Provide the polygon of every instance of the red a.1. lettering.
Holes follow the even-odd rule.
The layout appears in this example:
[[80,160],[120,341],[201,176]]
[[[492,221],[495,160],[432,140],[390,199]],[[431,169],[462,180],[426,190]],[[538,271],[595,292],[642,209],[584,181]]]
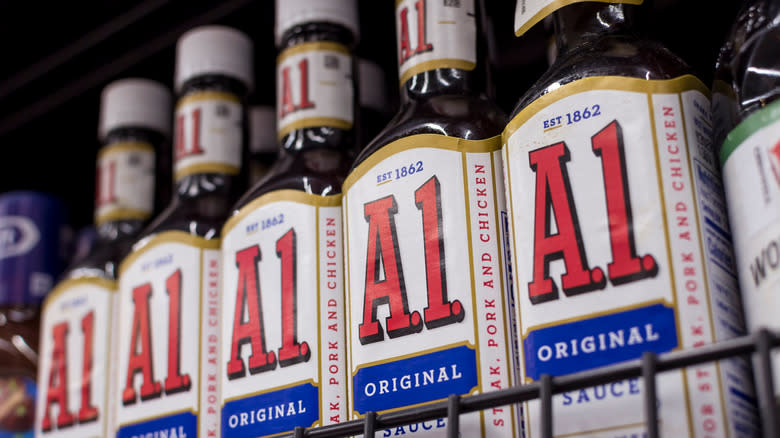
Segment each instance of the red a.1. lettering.
[[400,10],[399,25],[400,29],[399,48],[400,52],[399,61],[399,65],[401,65],[413,56],[432,51],[434,46],[426,40],[426,0],[416,0],[415,6],[417,17],[417,47],[412,50],[410,41],[408,17],[409,11],[409,7],[404,7]]
[[296,104],[293,96],[292,81],[290,77],[290,67],[286,66],[282,68],[282,74],[281,78],[282,84],[282,92],[280,108],[282,118],[291,113],[301,110],[315,107],[315,103],[310,100],[309,93],[309,64],[308,59],[304,58],[297,65],[300,75],[300,103]]
[[[395,199],[392,195],[364,204],[364,215],[369,227],[367,243],[366,277],[363,313],[363,321],[359,326],[359,339],[363,345],[384,339],[383,329],[376,317],[378,306],[388,304],[390,316],[386,320],[388,337],[394,338],[422,331],[422,319],[417,311],[409,312],[394,216],[399,212]],[[415,204],[422,214],[423,244],[425,262],[427,306],[424,310],[424,322],[427,330],[463,321],[465,315],[464,308],[459,300],[450,301],[447,292],[446,271],[440,185],[438,178],[434,175],[415,191]]]
[[[233,320],[233,324],[230,360],[227,364],[227,377],[232,380],[246,376],[245,365],[240,353],[243,345],[249,343],[251,347],[251,354],[249,358],[249,372],[254,374],[276,368],[276,354],[272,351],[267,353],[263,321],[263,315],[260,294],[258,268],[258,263],[261,259],[260,249],[257,244],[236,252],[236,265],[238,269],[238,283],[236,295],[236,307]],[[245,318],[245,308],[247,313],[246,322],[243,322]]]
[[56,402],[60,408],[56,423],[56,428],[61,429],[73,426],[76,420],[80,423],[87,423],[98,420],[99,411],[91,402],[92,391],[91,389],[93,362],[94,314],[94,310],[86,314],[81,321],[81,326],[84,343],[82,372],[80,388],[81,406],[76,417],[69,411],[68,400],[68,367],[67,341],[69,330],[68,322],[63,322],[54,326],[52,330],[53,339],[52,362],[49,374],[49,385],[46,391],[46,408],[42,421],[41,427],[44,432],[52,430],[52,422],[50,416],[50,406]]
[[134,311],[130,342],[129,355],[126,384],[122,394],[122,401],[124,405],[130,405],[137,402],[137,397],[134,385],[134,378],[137,373],[142,373],[141,397],[142,401],[159,397],[162,392],[162,385],[154,379],[154,374],[152,358],[152,344],[149,302],[152,291],[151,284],[147,283],[133,289],[132,294]]
[[60,429],[69,427],[73,425],[75,421],[75,416],[70,412],[68,404],[67,353],[67,348],[68,322],[63,322],[54,326],[52,330],[53,338],[52,362],[51,369],[49,373],[49,382],[46,394],[46,406],[41,425],[43,431],[48,431],[52,430],[52,423],[50,413],[50,408],[52,404],[57,403],[59,407],[59,412],[56,422],[56,426]]
[[284,367],[309,360],[311,353],[307,342],[297,343],[297,298],[296,275],[297,268],[296,251],[296,233],[292,228],[276,242],[276,252],[281,261],[282,313],[282,345],[278,354],[280,366]]
[[99,161],[97,169],[97,174],[96,179],[97,181],[96,188],[95,207],[99,208],[105,205],[113,203],[117,201],[115,190],[116,172],[116,161],[112,159],[106,159],[107,162],[103,161]]
[[[529,152],[529,165],[536,174],[536,186],[533,258],[533,280],[528,286],[530,301],[534,304],[557,299],[557,286],[549,275],[549,264],[555,260],[562,258],[567,272],[561,276],[562,289],[567,296],[602,289],[606,286],[606,278],[600,267],[589,269],[580,231],[578,219],[566,166],[570,156],[565,143],[561,142]],[[653,255],[638,256],[633,231],[633,223],[622,133],[618,121],[612,121],[591,138],[592,149],[595,155],[601,159],[612,259],[608,266],[608,275],[611,285],[619,285],[655,276],[659,270]],[[553,219],[557,228],[557,234],[550,233]]]
[[191,115],[192,119],[192,131],[191,142],[188,144],[185,130],[186,114],[181,114],[176,117],[176,126],[175,157],[177,160],[191,156],[203,154],[204,151],[200,142],[201,124],[201,108],[192,109]]
[[608,274],[610,281],[613,285],[620,285],[656,275],[658,269],[656,261],[652,255],[646,255],[641,258],[637,255],[634,238],[632,212],[629,193],[623,140],[621,128],[617,121],[613,121],[591,138],[593,153],[601,157],[607,209],[612,257],[612,261],[608,265]]
[[[154,371],[152,353],[152,335],[150,325],[151,317],[149,303],[152,293],[151,283],[146,283],[132,290],[134,308],[133,321],[131,333],[126,385],[122,394],[122,401],[124,405],[130,405],[138,401],[134,385],[134,378],[139,372],[142,376],[142,383],[140,393],[140,397],[142,401],[161,397],[163,390],[163,385],[154,379]],[[182,375],[180,370],[181,362],[181,299],[183,287],[181,269],[177,269],[165,279],[165,288],[169,297],[168,320],[168,353],[167,362],[168,366],[164,392],[168,395],[191,390],[191,379],[189,374]]]

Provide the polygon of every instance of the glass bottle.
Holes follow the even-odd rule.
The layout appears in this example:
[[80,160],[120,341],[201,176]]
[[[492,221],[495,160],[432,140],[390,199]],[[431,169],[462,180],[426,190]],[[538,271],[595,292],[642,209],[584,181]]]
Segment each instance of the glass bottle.
[[[320,0],[313,2],[284,0],[276,2],[277,72],[277,122],[280,145],[279,157],[266,177],[248,191],[233,208],[233,214],[222,229],[223,247],[222,365],[223,436],[256,437],[292,432],[294,428],[339,423],[348,420],[342,247],[341,186],[351,162],[350,151],[354,148],[356,96],[354,80],[354,62],[351,52],[358,38],[357,4],[356,0]],[[274,415],[271,406],[284,406],[287,416]]]
[[[743,333],[743,320],[733,268],[721,184],[713,157],[709,91],[685,63],[658,43],[640,36],[635,25],[640,6],[616,3],[586,2],[564,6],[553,14],[558,55],[552,66],[520,100],[503,135],[505,172],[513,235],[513,271],[524,355],[521,371],[523,379],[538,380],[543,374],[563,375],[638,358],[646,351],[658,353],[698,347]],[[734,435],[741,429],[755,432],[753,407],[739,401],[734,392],[752,393],[751,380],[743,361],[735,359],[658,375],[660,433],[664,436],[696,435],[707,432],[717,436]],[[556,416],[553,433],[583,436],[645,433],[647,426],[641,409],[643,397],[639,379],[626,380],[555,396]],[[539,433],[539,403],[528,403],[525,424],[532,434]]]
[[219,371],[220,244],[219,231],[243,185],[242,155],[246,142],[246,99],[253,86],[253,43],[243,32],[223,26],[204,26],[187,31],[177,42],[175,88],[177,96],[174,123],[174,196],[169,206],[147,226],[119,268],[119,331],[117,424],[119,436],[136,436],[163,431],[180,436],[200,436],[219,435],[220,428],[218,375]]
[[[780,221],[780,94],[780,59],[777,42],[780,37],[780,4],[772,1],[754,0],[744,4],[720,53],[713,85],[713,114],[715,118],[716,146],[721,161],[728,210],[734,242],[737,269],[749,331],[756,331],[762,328],[778,329],[774,310],[779,303],[774,294],[778,277],[774,256],[776,229]],[[775,406],[762,406],[762,415],[775,417],[780,405],[780,367],[776,364],[780,357],[776,351],[774,357]]]
[[[402,107],[387,126],[361,151],[344,185],[344,204],[350,367],[348,375],[353,375],[350,411],[360,415],[443,399],[452,394],[479,393],[514,385],[511,328],[505,262],[504,206],[499,135],[506,119],[500,109],[485,96],[485,54],[477,17],[484,12],[480,1],[405,0],[396,2],[395,14]],[[460,429],[463,436],[518,436],[521,430],[511,407],[460,416]],[[445,436],[446,419],[437,419],[388,430],[396,435]]]
[[41,364],[39,380],[42,395],[38,401],[36,428],[37,436],[108,436],[113,429],[113,404],[116,390],[109,378],[116,374],[115,362],[117,334],[113,322],[117,318],[116,295],[117,266],[154,211],[155,202],[156,152],[165,142],[171,131],[170,115],[171,95],[167,88],[154,81],[133,78],[115,81],[104,88],[101,98],[99,137],[101,144],[96,165],[95,220],[96,240],[88,255],[69,266],[44,304],[42,317]]

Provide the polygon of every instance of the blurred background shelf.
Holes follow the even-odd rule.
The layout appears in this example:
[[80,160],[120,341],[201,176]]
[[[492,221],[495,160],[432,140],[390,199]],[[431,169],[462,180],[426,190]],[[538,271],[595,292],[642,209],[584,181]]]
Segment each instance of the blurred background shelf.
[[[3,157],[0,161],[0,192],[21,189],[43,190],[61,196],[69,205],[71,222],[77,228],[91,223],[94,187],[94,162],[98,144],[96,138],[100,91],[109,81],[130,76],[148,77],[172,86],[176,39],[186,30],[203,24],[224,24],[243,30],[255,41],[256,91],[250,101],[255,104],[274,104],[275,51],[273,40],[274,7],[272,0],[229,0],[215,1],[193,0],[84,0],[77,2],[33,1],[0,1],[0,141]],[[692,65],[706,84],[710,83],[716,55],[739,6],[739,0],[725,0],[715,3],[703,0],[656,0],[648,11],[648,31]],[[513,36],[514,0],[486,0],[490,31],[494,40],[490,46],[492,71],[498,104],[509,113],[518,97],[546,70],[546,46],[549,33],[539,24],[521,39]],[[389,90],[397,92],[393,6],[392,0],[360,0],[361,38],[357,53],[380,64],[387,74]]]

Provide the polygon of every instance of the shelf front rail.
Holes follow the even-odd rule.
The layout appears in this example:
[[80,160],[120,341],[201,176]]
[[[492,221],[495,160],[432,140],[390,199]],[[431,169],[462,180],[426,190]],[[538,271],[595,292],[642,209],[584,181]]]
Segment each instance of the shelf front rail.
[[771,350],[780,344],[780,333],[763,330],[754,334],[683,351],[677,351],[659,355],[651,352],[644,353],[641,359],[610,366],[558,377],[544,375],[536,382],[495,391],[467,396],[452,395],[446,400],[422,406],[380,414],[369,412],[362,419],[320,427],[304,428],[300,427],[286,437],[297,438],[309,437],[332,438],[347,437],[355,435],[373,436],[376,431],[444,417],[448,418],[446,435],[450,438],[459,438],[459,415],[467,413],[537,399],[541,401],[541,437],[552,438],[553,417],[552,398],[555,394],[631,378],[642,377],[644,385],[644,407],[648,438],[659,438],[658,415],[656,401],[656,375],[661,372],[678,369],[713,361],[754,354],[753,361],[754,376],[757,392],[759,413],[765,438],[780,438],[780,413],[776,412],[772,371]]

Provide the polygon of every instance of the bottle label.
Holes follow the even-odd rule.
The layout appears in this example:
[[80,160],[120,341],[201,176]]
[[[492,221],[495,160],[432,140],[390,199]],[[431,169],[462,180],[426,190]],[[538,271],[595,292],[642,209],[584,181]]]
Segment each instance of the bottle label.
[[[708,91],[693,75],[660,82],[613,76],[587,78],[564,85],[531,103],[510,122],[504,134],[504,158],[513,233],[513,272],[520,280],[515,283],[522,357],[521,372],[525,381],[534,381],[544,374],[558,376],[639,358],[644,351],[663,352],[693,348],[744,333],[723,196],[711,143],[712,129]],[[732,360],[691,367],[658,375],[660,429],[663,436],[724,435],[754,429],[755,412],[734,394],[752,395],[744,361]],[[589,437],[595,434],[627,435],[644,433],[643,386],[638,377],[554,396],[555,433]],[[539,430],[539,402],[527,404],[525,423],[535,435]]]
[[[752,331],[762,328],[779,329],[776,314],[780,301],[776,293],[780,278],[780,244],[777,240],[780,221],[780,102],[774,102],[745,119],[727,137],[721,149],[721,160],[723,164],[723,176],[735,245],[737,268],[748,325]],[[774,352],[774,380],[780,382],[780,368],[777,364],[778,353]]]
[[[346,231],[348,351],[350,355],[350,411],[359,417],[370,411],[379,412],[446,399],[451,394],[471,394],[506,388],[513,384],[511,346],[504,245],[501,216],[505,210],[501,174],[500,139],[468,140],[424,133],[404,138],[386,145],[358,166],[346,179],[344,212]],[[460,429],[463,436],[511,437],[520,433],[511,407],[461,415]],[[395,435],[409,433],[419,436],[446,436],[446,418],[391,429]]]
[[103,223],[117,220],[134,219],[144,220],[152,215],[154,205],[155,155],[154,147],[150,143],[136,142],[116,142],[103,147],[97,156],[97,168],[95,204],[95,222],[98,226]]
[[527,32],[530,28],[557,10],[565,6],[575,3],[586,1],[597,1],[607,3],[642,4],[644,0],[517,0],[515,14],[515,32],[516,36],[520,36]]
[[309,42],[293,46],[281,52],[277,61],[277,98],[278,106],[277,123],[279,140],[295,129],[326,126],[347,130],[352,128],[354,121],[354,108],[353,61],[349,50],[346,46],[333,42]]
[[167,231],[155,235],[127,257],[120,266],[119,294],[119,349],[116,381],[119,400],[117,407],[118,438],[158,435],[183,436],[217,436],[219,432],[219,355],[220,261],[219,240],[208,240],[179,231]]
[[8,374],[0,376],[0,438],[32,438],[39,435],[34,435],[34,407],[37,394],[36,382],[31,378],[21,374]]
[[222,436],[241,437],[270,436],[293,431],[296,426],[328,425],[348,421],[343,271],[341,195],[323,197],[292,190],[279,190],[263,195],[242,208],[223,228],[223,271],[222,345],[220,361],[222,367]]
[[116,394],[108,379],[116,373],[111,344],[116,288],[114,281],[96,277],[84,277],[62,281],[48,296],[43,304],[40,340],[38,378],[40,393],[37,402],[36,437],[62,437],[109,436],[108,422],[109,412],[108,404],[111,396]]
[[175,115],[175,132],[174,177],[176,181],[186,176],[201,173],[222,173],[234,175],[240,173],[242,154],[244,117],[242,104],[236,95],[223,92],[205,91],[187,95],[178,102]]
[[423,72],[440,68],[454,68],[472,71],[476,66],[477,59],[476,40],[476,12],[474,0],[396,0],[396,35],[399,54],[399,75],[402,86],[410,77]]

